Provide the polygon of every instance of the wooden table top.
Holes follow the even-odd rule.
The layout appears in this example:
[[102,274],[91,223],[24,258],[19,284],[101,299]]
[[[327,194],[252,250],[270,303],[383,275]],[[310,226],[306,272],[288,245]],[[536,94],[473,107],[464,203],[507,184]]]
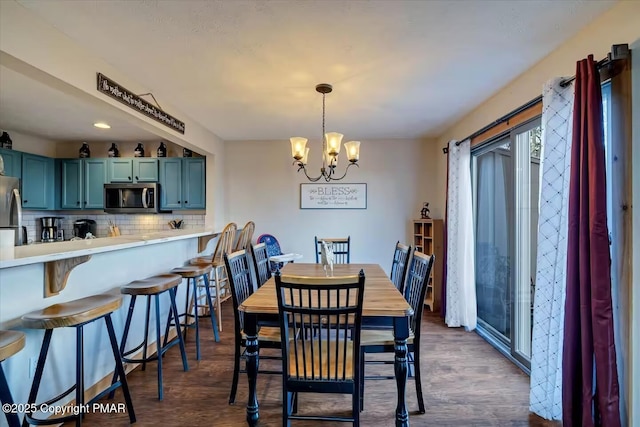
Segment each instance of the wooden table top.
[[[365,288],[363,306],[363,316],[404,317],[414,313],[411,307],[378,264],[334,264],[334,276],[357,275],[362,268],[365,274]],[[278,308],[275,290],[275,280],[272,276],[267,282],[240,305],[239,309],[247,313],[278,314]],[[282,270],[282,275],[296,275],[301,276],[324,277],[325,273],[322,265],[313,263],[289,263]]]

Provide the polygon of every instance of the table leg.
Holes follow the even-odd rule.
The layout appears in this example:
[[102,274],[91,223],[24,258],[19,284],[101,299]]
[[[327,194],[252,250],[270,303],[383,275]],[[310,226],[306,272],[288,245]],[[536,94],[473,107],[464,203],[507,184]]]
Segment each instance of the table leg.
[[244,325],[246,337],[246,367],[249,389],[249,394],[247,406],[247,414],[246,418],[249,426],[256,426],[259,418],[259,408],[256,388],[259,364],[258,331],[258,320],[256,315],[245,313],[244,321]]
[[396,418],[395,427],[409,427],[409,417],[406,404],[405,392],[408,373],[407,346],[407,340],[409,333],[409,317],[394,318],[394,340],[395,355],[394,368],[397,386],[397,397]]

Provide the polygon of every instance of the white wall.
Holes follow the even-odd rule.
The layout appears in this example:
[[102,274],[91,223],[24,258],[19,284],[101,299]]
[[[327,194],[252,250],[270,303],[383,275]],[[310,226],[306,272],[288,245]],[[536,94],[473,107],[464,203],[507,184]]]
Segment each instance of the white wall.
[[[351,262],[379,263],[389,272],[394,246],[397,240],[411,244],[411,220],[417,218],[423,202],[436,196],[431,177],[436,147],[432,140],[376,140],[362,141],[359,168],[351,167],[344,182],[367,184],[367,210],[300,210],[300,183],[308,182],[302,173],[297,173],[290,155],[290,144],[288,140],[276,141],[235,141],[226,143],[226,183],[225,216],[240,226],[251,219],[257,224],[254,239],[263,233],[273,234],[280,242],[283,252],[296,252],[304,255],[303,262],[315,262],[314,247],[314,236],[329,237],[351,236]],[[319,173],[319,148],[312,144],[310,153],[311,175]],[[338,172],[344,171],[344,165],[338,165]],[[441,213],[432,211],[434,218]]]

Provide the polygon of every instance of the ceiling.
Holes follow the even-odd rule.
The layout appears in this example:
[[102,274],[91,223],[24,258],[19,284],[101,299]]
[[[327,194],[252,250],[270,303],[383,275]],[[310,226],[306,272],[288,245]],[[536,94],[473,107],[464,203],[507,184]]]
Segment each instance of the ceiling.
[[18,0],[23,5],[86,48],[152,92],[161,105],[173,105],[180,112],[166,111],[175,116],[187,115],[225,140],[262,140],[304,136],[316,139],[321,133],[321,96],[313,90],[317,83],[326,82],[334,85],[334,92],[327,96],[326,131],[340,131],[349,139],[434,137],[442,132],[613,5],[616,1],[357,1],[345,0],[323,1],[214,0],[200,1],[50,1]]
[[[0,128],[35,135],[54,141],[147,141],[159,139],[156,135],[135,125],[123,118],[111,106],[93,104],[38,81],[3,65],[0,65]],[[97,122],[106,122],[113,127],[108,130],[98,129],[92,125]]]

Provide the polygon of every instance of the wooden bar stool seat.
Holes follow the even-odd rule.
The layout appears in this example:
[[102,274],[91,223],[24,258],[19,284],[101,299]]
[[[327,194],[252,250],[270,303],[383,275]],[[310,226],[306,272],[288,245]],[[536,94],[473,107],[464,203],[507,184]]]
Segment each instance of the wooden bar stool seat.
[[[17,331],[0,331],[0,363],[20,351],[25,346],[25,334]],[[13,406],[14,402],[11,394],[8,385],[1,363],[0,364],[0,404],[7,404]],[[9,427],[20,427],[20,421],[17,413],[9,411],[4,411]]]
[[[199,317],[207,317],[199,315],[199,309],[204,308],[208,309],[215,341],[219,343],[219,330],[211,296],[209,282],[209,275],[213,268],[211,264],[199,264],[195,265],[186,265],[172,269],[170,273],[178,275],[187,280],[187,287],[185,303],[185,311],[176,318],[176,324],[184,330],[184,339],[186,339],[186,333],[188,328],[194,328],[196,337],[196,356],[197,360],[201,360],[199,325]],[[200,299],[198,282],[199,278],[203,280],[205,293],[206,304],[199,304]],[[188,322],[188,318],[194,318],[194,323]],[[184,322],[180,323],[179,318],[184,316]],[[171,322],[167,321],[167,331]],[[194,294],[190,297],[191,288]],[[165,332],[165,341],[167,336]]]
[[[176,304],[176,287],[182,282],[182,276],[175,274],[162,274],[147,278],[134,281],[120,287],[120,293],[131,296],[122,339],[120,346],[120,353],[123,362],[132,363],[142,363],[142,370],[145,370],[147,362],[157,360],[158,399],[163,400],[162,358],[165,352],[176,344],[180,347],[184,371],[188,371],[188,366],[182,333],[176,326],[177,339],[168,342],[169,325],[166,330],[164,341],[161,340],[160,321],[160,308],[159,299],[161,294],[168,292],[170,299],[170,309],[167,322],[170,326],[172,318],[176,320],[173,324],[179,325],[179,317]],[[143,341],[131,350],[125,351],[128,336],[134,311],[137,296],[147,297],[146,311]],[[155,304],[156,348],[156,356],[147,356],[151,301],[153,295]],[[127,357],[142,348],[142,358]],[[115,373],[112,382],[117,380]],[[113,397],[113,390],[109,396]]]
[[[76,328],[76,380],[74,385],[61,394],[47,401],[48,406],[61,400],[75,390],[75,406],[90,405],[117,388],[122,387],[130,422],[134,423],[136,419],[116,338],[111,317],[111,313],[119,308],[122,303],[122,296],[113,294],[101,294],[57,304],[23,315],[22,319],[23,327],[33,329],[46,329],[32,385],[28,399],[28,409],[35,404],[54,328],[71,327]],[[83,327],[88,324],[103,318],[105,322],[115,362],[116,381],[108,388],[86,403],[84,396],[84,363],[83,344],[84,340]],[[25,423],[41,425],[57,424],[75,420],[76,426],[81,426],[83,414],[71,414],[55,418],[49,417],[44,413],[42,418],[36,418],[30,409],[25,414]]]

